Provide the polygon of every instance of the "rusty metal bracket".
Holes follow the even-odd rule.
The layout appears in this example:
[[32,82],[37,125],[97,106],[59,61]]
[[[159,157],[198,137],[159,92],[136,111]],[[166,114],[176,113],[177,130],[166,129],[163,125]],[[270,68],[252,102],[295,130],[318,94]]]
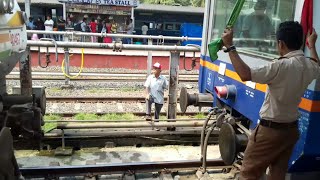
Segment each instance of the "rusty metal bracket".
[[[196,65],[197,60],[195,56],[195,52],[193,52],[193,55],[191,64],[191,68],[189,69],[186,68],[186,53],[184,50],[183,60],[184,66],[184,70],[189,71],[195,70],[193,69],[197,66]],[[195,47],[200,49],[200,46],[193,44],[188,44],[185,46],[190,46]],[[188,37],[185,38],[188,39]]]
[[57,63],[58,61],[58,52],[57,47],[58,47],[57,43],[54,39],[48,38],[42,38],[39,40],[44,41],[48,41],[52,42],[55,46],[55,57]]
[[41,62],[41,58],[40,55],[41,57],[40,53],[41,54],[40,50],[40,46],[38,46],[38,65],[42,68],[47,68],[50,63],[51,63],[50,58],[50,53],[48,52],[49,50],[48,46],[47,49],[46,47],[47,51],[45,55],[46,60],[46,64],[44,67]]

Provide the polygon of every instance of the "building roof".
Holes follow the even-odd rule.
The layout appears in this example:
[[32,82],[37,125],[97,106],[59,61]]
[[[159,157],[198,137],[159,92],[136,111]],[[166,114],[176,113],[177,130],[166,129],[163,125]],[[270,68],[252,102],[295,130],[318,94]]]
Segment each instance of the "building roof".
[[155,4],[139,4],[137,8],[136,6],[135,10],[139,11],[152,12],[169,12],[184,13],[197,14],[204,14],[204,8],[200,7],[182,6],[174,6]]
[[[31,4],[53,4],[51,5],[64,4],[62,3],[61,3],[57,0],[30,0],[31,2]],[[18,3],[25,3],[25,0],[17,0]]]

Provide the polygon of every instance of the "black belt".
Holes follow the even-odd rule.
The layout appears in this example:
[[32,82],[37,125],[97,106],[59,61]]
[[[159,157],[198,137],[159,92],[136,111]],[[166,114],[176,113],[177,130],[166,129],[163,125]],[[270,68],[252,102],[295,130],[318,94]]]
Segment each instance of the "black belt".
[[259,124],[262,126],[276,129],[281,129],[290,128],[297,127],[298,124],[297,121],[292,122],[288,123],[281,123],[275,122],[268,120],[261,119]]

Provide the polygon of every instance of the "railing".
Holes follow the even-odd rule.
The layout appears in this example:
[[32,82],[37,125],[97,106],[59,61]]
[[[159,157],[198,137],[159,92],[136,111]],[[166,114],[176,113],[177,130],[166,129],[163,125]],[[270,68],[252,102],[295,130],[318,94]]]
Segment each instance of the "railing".
[[[32,31],[28,31],[28,33],[51,34],[70,36],[98,36],[102,37],[106,36],[115,37],[128,37],[132,38],[137,37],[143,37],[148,38],[148,45],[124,44],[120,42],[114,41],[111,43],[100,43],[78,42],[74,42],[56,41],[53,39],[44,38],[39,41],[33,41],[29,39],[27,43],[28,47],[33,46],[38,47],[40,52],[40,47],[47,47],[47,54],[49,54],[48,49],[50,47],[55,47],[56,55],[56,61],[57,59],[57,47],[64,47],[65,57],[65,65],[64,69],[66,74],[66,85],[69,85],[69,48],[90,48],[109,49],[113,49],[114,51],[131,50],[136,50],[149,51],[148,56],[148,73],[152,72],[151,71],[152,59],[151,51],[170,51],[170,58],[169,85],[168,112],[167,117],[170,119],[175,119],[176,117],[177,92],[178,78],[180,52],[200,52],[200,47],[196,46],[160,45],[152,45],[152,39],[173,40],[202,40],[199,38],[177,37],[159,36],[148,36],[132,35],[116,34],[94,33],[72,32],[62,32]],[[68,41],[68,38],[65,40]]]

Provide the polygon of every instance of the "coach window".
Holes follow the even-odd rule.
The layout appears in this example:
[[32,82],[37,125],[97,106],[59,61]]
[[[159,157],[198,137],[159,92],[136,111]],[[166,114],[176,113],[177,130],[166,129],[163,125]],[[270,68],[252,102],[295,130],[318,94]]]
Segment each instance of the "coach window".
[[180,31],[181,28],[181,24],[177,23],[176,25],[175,23],[175,30]]
[[174,30],[174,24],[170,23],[166,23],[165,26],[165,30],[171,31]]
[[[234,43],[238,48],[241,51],[252,53],[259,53],[265,56],[271,56],[277,54],[276,42],[275,37],[276,30],[278,26],[281,22],[294,19],[295,0],[246,0],[243,7],[238,19],[233,28],[234,30]],[[223,32],[223,31],[226,26],[227,21],[233,9],[236,0],[216,0],[216,10],[214,24],[214,28],[212,32],[212,39],[219,37]]]

